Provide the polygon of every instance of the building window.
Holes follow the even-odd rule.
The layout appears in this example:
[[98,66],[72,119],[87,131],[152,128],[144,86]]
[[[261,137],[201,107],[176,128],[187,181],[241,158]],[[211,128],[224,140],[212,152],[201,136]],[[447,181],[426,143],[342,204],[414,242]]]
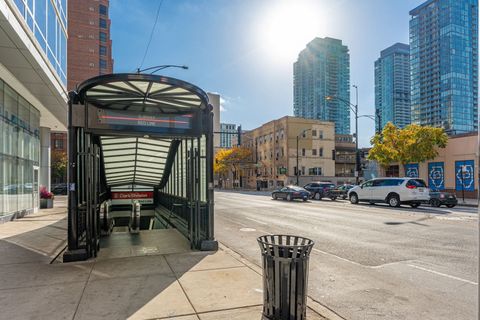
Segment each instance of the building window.
[[107,7],[104,5],[100,4],[99,7],[99,13],[102,15],[107,15],[108,11]]
[[305,156],[305,150],[306,149],[302,148],[302,156]]
[[322,157],[323,157],[323,148],[320,148],[319,151],[319,156]]
[[101,42],[107,42],[107,36],[105,32],[100,32],[99,34],[99,38]]
[[316,149],[312,149],[312,156],[316,156],[317,154],[317,150]]
[[100,45],[99,50],[99,54],[103,56],[106,56],[107,54],[107,50],[106,46]]
[[319,133],[319,138],[322,139],[323,139],[323,131],[320,130]]
[[106,19],[102,18],[99,19],[99,24],[100,28],[106,29],[107,27],[107,23]]
[[317,176],[321,176],[322,174],[322,168],[320,167],[317,167],[313,168],[309,168],[309,175]]
[[312,136],[315,137],[317,136],[317,130],[312,130]]
[[54,148],[58,150],[58,149],[62,149],[62,151],[64,147],[64,143],[63,143],[64,141],[60,139],[56,139],[55,141],[54,139]]
[[99,64],[101,69],[105,69],[107,68],[107,64],[106,60],[102,59],[100,59]]

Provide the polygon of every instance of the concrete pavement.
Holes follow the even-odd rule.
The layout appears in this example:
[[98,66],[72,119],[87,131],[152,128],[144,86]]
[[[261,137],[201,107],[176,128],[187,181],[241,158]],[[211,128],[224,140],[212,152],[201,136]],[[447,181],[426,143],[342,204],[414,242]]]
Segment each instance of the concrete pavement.
[[[163,254],[140,248],[131,256],[108,251],[92,261],[73,263],[51,263],[63,249],[66,243],[65,203],[59,208],[43,210],[26,218],[0,225],[0,248],[1,252],[0,269],[0,319],[169,319],[184,320],[261,319],[263,296],[261,270],[223,245],[218,252],[187,252]],[[308,319],[326,319],[322,314],[333,320],[338,318],[335,314],[310,299],[310,306],[307,311]]]
[[216,192],[216,237],[229,247],[256,264],[261,264],[254,239],[259,235],[272,233],[304,235],[316,241],[310,263],[309,293],[312,298],[348,319],[475,319],[477,310],[478,240],[478,219],[477,208],[457,207],[453,209],[424,207],[413,209],[409,207],[391,208],[381,205],[352,205],[347,202],[329,200],[291,203],[284,201],[273,201],[269,196],[223,192]]

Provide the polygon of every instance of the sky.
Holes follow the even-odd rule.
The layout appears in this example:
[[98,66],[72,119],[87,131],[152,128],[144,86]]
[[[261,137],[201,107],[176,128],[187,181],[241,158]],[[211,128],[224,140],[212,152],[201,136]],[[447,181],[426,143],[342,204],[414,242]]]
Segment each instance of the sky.
[[[167,64],[188,65],[188,70],[170,68],[162,70],[160,74],[181,79],[196,85],[208,92],[221,94],[221,122],[241,124],[243,129],[253,129],[268,121],[293,114],[293,65],[300,51],[315,37],[329,37],[341,39],[350,51],[350,83],[359,87],[359,114],[374,114],[374,61],[380,56],[380,51],[398,42],[408,43],[409,11],[425,1],[418,0],[212,0],[110,0],[111,32],[114,63],[114,72],[130,72],[154,66]],[[375,129],[373,121],[362,117],[359,121],[359,146],[368,146]],[[159,16],[148,51],[146,50],[160,2]],[[355,103],[355,90],[351,90],[351,102]],[[353,114],[351,130],[355,131]]]

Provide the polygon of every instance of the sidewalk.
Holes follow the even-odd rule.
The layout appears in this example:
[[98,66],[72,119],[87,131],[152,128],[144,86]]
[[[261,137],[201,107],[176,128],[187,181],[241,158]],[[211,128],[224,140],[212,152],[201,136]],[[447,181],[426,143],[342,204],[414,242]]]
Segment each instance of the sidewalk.
[[[78,263],[50,263],[64,248],[66,241],[66,216],[65,207],[56,207],[22,219],[0,225],[0,252],[1,256],[0,299],[2,307],[2,319],[156,319],[196,320],[235,319],[239,320],[261,319],[263,294],[262,287],[261,269],[247,261],[223,245],[217,252],[194,252],[160,255],[147,255],[123,258],[104,258]],[[327,309],[309,299],[308,319],[341,319]]]

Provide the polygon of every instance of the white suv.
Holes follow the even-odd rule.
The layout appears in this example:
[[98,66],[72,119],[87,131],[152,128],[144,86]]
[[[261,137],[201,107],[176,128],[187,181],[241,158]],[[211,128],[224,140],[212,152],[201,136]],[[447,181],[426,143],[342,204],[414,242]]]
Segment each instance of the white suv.
[[364,182],[364,183],[349,190],[348,197],[353,205],[361,201],[365,202],[374,203],[381,202],[389,204],[392,207],[398,207],[402,204],[408,204],[414,208],[418,207],[422,202],[428,202],[430,199],[430,191],[423,180],[416,178],[377,178]]

